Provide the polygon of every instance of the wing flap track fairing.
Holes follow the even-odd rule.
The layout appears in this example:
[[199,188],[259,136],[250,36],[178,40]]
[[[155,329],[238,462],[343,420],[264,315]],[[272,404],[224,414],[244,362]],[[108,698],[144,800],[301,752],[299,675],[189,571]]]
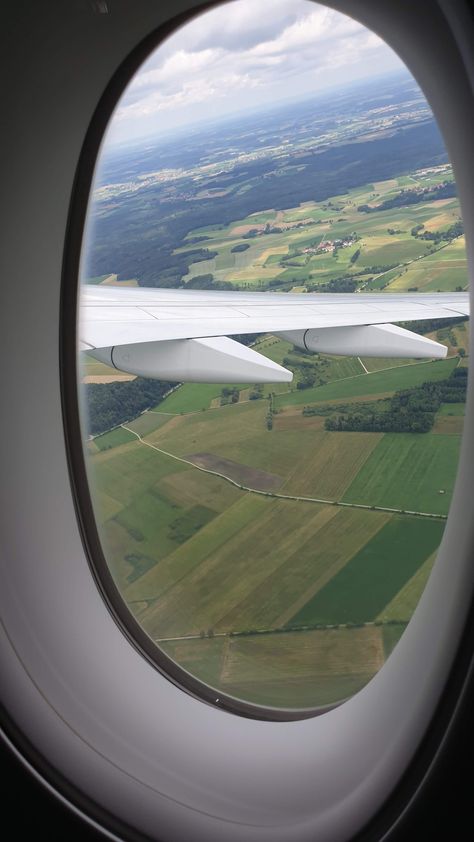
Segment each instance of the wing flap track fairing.
[[223,336],[216,337],[140,343],[96,349],[89,352],[91,356],[122,371],[146,377],[172,381],[219,383],[268,383],[291,382],[293,376],[292,372],[235,340]]

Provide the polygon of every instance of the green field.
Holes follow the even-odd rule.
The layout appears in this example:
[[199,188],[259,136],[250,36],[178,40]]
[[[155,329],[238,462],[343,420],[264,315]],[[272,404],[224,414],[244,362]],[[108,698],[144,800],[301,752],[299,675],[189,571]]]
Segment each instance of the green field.
[[456,476],[460,442],[460,437],[452,435],[414,434],[406,433],[387,433],[381,439],[344,495],[344,501],[391,507],[399,509],[440,514],[447,514]]
[[442,403],[438,411],[438,415],[445,416],[455,416],[457,417],[465,415],[465,403]]
[[370,266],[380,264],[402,263],[419,257],[427,253],[428,245],[426,242],[421,242],[413,238],[408,239],[401,239],[394,243],[389,241],[382,246],[375,248],[362,251],[357,264],[363,266]]
[[145,411],[137,418],[132,421],[126,423],[126,427],[143,437],[148,435],[169,422],[172,416],[167,414],[151,411]]
[[381,370],[385,371],[389,368],[404,366],[412,364],[417,364],[417,359],[398,358],[400,359],[394,358],[386,359],[388,358],[362,357],[361,360],[363,364],[369,373]]
[[194,412],[209,408],[213,399],[219,397],[224,384],[204,384],[188,383],[179,387],[155,408],[161,412],[165,412],[175,414]]
[[277,407],[292,405],[310,405],[316,403],[339,399],[357,397],[363,395],[387,394],[406,388],[411,388],[428,380],[440,380],[447,377],[457,364],[457,359],[447,359],[413,365],[399,366],[337,382],[314,388],[296,391],[287,394],[277,395],[275,402]]
[[288,622],[288,626],[313,624],[363,623],[373,621],[382,610],[394,597],[438,546],[445,526],[440,522],[418,519],[405,520],[394,516],[355,556],[296,614]]
[[111,431],[95,437],[93,443],[98,450],[101,451],[116,447],[119,445],[135,440],[135,436],[131,433],[121,427],[120,427]]
[[468,272],[464,237],[460,237],[450,243],[437,248],[432,254],[427,254],[422,260],[414,262],[395,278],[389,288],[394,291],[403,291],[411,288],[415,288],[422,292],[450,291],[459,287],[463,289],[467,288],[468,282]]

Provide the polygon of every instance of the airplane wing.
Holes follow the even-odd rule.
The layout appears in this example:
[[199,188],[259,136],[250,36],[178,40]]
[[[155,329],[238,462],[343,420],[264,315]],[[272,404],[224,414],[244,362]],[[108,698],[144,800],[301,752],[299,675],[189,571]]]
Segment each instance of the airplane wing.
[[79,331],[81,347],[95,357],[122,371],[165,380],[183,380],[191,382],[282,382],[292,380],[292,372],[229,337],[251,333],[273,333],[304,349],[342,355],[424,358],[442,358],[448,353],[445,346],[393,324],[415,320],[456,318],[469,315],[469,293],[405,294],[378,293],[346,294],[307,293],[303,294],[259,293],[159,289],[155,288],[120,288],[112,286],[84,286],[81,291]]

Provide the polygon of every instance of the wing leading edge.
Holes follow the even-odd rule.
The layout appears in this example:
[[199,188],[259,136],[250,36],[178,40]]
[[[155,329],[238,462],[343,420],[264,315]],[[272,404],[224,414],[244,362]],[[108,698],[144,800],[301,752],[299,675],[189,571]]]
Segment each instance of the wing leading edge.
[[292,380],[292,373],[228,336],[252,333],[273,333],[304,349],[342,355],[429,358],[444,358],[447,347],[391,323],[428,319],[446,319],[469,315],[468,293],[408,294],[314,294],[249,293],[102,287],[83,287],[81,294],[79,331],[81,347],[97,358],[124,371],[165,380],[185,380],[191,382],[282,382]]

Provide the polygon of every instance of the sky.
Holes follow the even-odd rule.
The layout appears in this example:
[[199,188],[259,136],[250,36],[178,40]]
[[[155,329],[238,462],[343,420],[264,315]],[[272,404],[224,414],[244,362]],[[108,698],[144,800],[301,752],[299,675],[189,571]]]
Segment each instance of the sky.
[[401,70],[404,66],[396,54],[375,34],[351,18],[308,0],[231,0],[193,19],[166,39],[150,56],[135,75],[118,104],[108,131],[107,144],[125,144],[151,136],[159,137],[184,127],[216,120],[248,110],[275,107],[278,103],[319,94],[331,88]]

